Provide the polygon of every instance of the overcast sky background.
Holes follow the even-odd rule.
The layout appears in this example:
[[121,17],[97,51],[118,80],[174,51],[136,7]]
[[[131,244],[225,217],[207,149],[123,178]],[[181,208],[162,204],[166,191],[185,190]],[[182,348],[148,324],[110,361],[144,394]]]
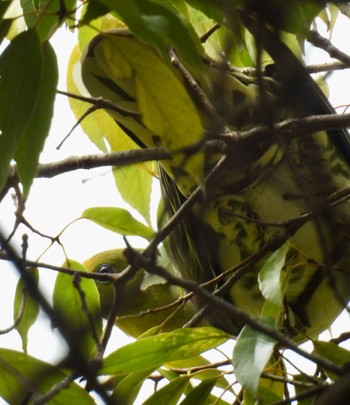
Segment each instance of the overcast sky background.
[[[52,236],[58,235],[64,225],[79,217],[84,209],[93,206],[122,206],[122,202],[117,194],[112,177],[107,169],[103,168],[90,171],[76,171],[50,179],[38,179],[33,186],[26,207],[25,216],[32,226],[42,232]],[[41,157],[42,162],[57,161],[71,155],[82,155],[98,152],[78,127],[58,152],[56,147],[76,122],[65,97],[58,95],[55,110],[55,116],[50,134]],[[63,234],[61,240],[65,247],[69,258],[81,261],[102,250],[124,246],[122,238],[85,220],[81,220],[68,227]],[[62,345],[57,335],[53,333],[47,319],[42,316],[40,324],[33,326],[29,336],[29,354],[46,361],[55,362],[63,355]],[[0,261],[0,329],[6,328],[13,323],[12,303],[18,276],[15,270],[7,263]],[[65,91],[65,70],[71,50],[75,42],[75,37],[67,30],[61,28],[52,41],[60,63],[60,79],[58,88]],[[350,72],[347,70],[333,75],[329,81],[331,92],[331,101],[335,107],[349,102],[350,86]],[[344,52],[350,54],[350,21],[341,17],[342,23],[338,23],[333,40]],[[28,258],[36,260],[49,245],[50,241],[31,234],[28,229],[21,227],[18,236],[24,233],[29,233],[29,245]],[[11,197],[7,196],[0,206],[0,219],[2,229],[8,232],[12,229],[14,218],[14,206]],[[39,260],[60,266],[65,259],[60,247],[54,246]],[[17,331],[0,336],[0,346],[21,350],[21,342]],[[41,270],[41,285],[50,298],[56,273],[48,270]],[[121,333],[116,333],[111,346],[130,341]],[[349,316],[345,313],[337,323],[336,336],[345,322],[349,326]],[[311,63],[318,61],[323,52],[313,52]],[[133,239],[135,245],[146,246],[142,239]],[[21,242],[17,237],[16,242],[19,247]]]

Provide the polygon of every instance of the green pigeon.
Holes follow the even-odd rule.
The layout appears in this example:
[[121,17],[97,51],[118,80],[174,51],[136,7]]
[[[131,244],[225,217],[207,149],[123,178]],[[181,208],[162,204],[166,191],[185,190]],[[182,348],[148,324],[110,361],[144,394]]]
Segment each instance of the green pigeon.
[[[205,184],[202,196],[168,237],[166,244],[173,265],[182,277],[204,283],[231,269],[231,273],[210,287],[213,292],[228,281],[232,283],[222,296],[257,320],[266,313],[266,302],[273,291],[262,281],[271,253],[277,250],[276,239],[288,243],[281,270],[275,272],[273,281],[283,293],[277,315],[273,316],[279,329],[298,341],[315,336],[329,327],[346,305],[350,297],[349,265],[350,261],[349,231],[350,219],[350,203],[347,198],[337,201],[337,195],[350,186],[349,150],[349,137],[345,130],[312,132],[292,125],[281,131],[275,124],[286,119],[333,113],[333,109],[297,58],[277,38],[263,44],[276,63],[266,68],[263,77],[249,77],[202,64],[208,73],[205,79],[194,77],[218,113],[220,125],[210,116],[178,72],[159,56],[157,52],[124,30],[111,30],[97,35],[89,44],[82,57],[82,80],[92,96],[105,98],[124,108],[139,113],[141,100],[139,96],[143,68],[123,70],[111,51],[111,44],[116,43],[119,48],[123,38],[152,54],[154,58],[170,68],[198,107],[204,127],[203,138],[220,143],[227,139],[226,150],[206,150],[204,168],[206,176],[226,153],[226,158],[212,178]],[[172,217],[186,201],[195,186],[189,181],[184,185],[187,174],[174,161],[161,162],[159,170],[164,211],[162,222]],[[108,110],[114,119],[141,148],[162,145],[163,133],[153,133],[149,122],[145,123],[141,114],[135,117]],[[206,306],[204,315],[211,324],[236,335],[243,326],[241,321],[196,297],[192,300],[198,309]],[[252,258],[268,247],[268,251],[256,260]],[[155,73],[153,78],[155,86],[162,88]],[[246,132],[264,126],[264,131]]]
[[[159,327],[159,331],[164,332],[170,331],[184,326],[194,315],[196,311],[191,301],[184,301],[172,306],[171,305],[186,293],[179,287],[171,285],[161,278],[156,276],[152,276],[142,269],[126,284],[121,297],[116,298],[118,308],[115,324],[120,329],[128,335],[136,338],[152,328]],[[85,268],[90,272],[101,274],[116,274],[121,272],[128,266],[128,262],[124,254],[124,249],[112,249],[95,254],[84,262]],[[101,310],[103,318],[107,318],[110,312],[113,304],[115,291],[112,283],[108,281],[104,282],[96,280],[96,282],[100,297]],[[170,263],[166,261],[166,267],[168,271],[173,272]]]

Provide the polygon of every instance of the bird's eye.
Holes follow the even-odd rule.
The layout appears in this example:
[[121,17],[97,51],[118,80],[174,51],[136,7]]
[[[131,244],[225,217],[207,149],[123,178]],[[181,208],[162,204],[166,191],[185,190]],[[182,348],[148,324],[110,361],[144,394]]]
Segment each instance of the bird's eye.
[[114,269],[111,265],[107,264],[102,264],[97,268],[96,273],[101,274],[112,274],[114,273]]

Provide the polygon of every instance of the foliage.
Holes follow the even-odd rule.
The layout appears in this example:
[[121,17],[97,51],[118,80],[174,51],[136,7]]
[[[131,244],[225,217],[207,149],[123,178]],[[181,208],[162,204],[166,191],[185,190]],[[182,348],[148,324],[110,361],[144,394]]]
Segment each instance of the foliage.
[[[338,339],[319,341],[318,334],[330,327],[350,299],[348,276],[349,139],[343,128],[349,127],[349,115],[337,116],[299,61],[308,43],[323,48],[348,68],[350,59],[315,29],[324,24],[330,39],[341,12],[346,14],[345,1],[292,0],[284,3],[273,0],[133,0],[47,1],[5,0],[0,5],[2,52],[0,56],[0,202],[15,190],[17,207],[14,231],[9,235],[1,228],[1,259],[11,261],[20,274],[14,302],[14,325],[3,333],[16,328],[21,337],[23,352],[0,348],[0,397],[11,403],[94,403],[95,393],[105,403],[161,403],[236,404],[307,403],[337,387],[345,380],[350,352],[340,345],[349,335],[348,330]],[[81,264],[68,257],[60,268],[27,257],[28,244],[24,237],[20,255],[12,244],[23,226],[43,238],[47,237],[24,218],[32,189],[39,177],[52,177],[77,169],[92,169],[100,166],[111,167],[116,188],[128,206],[88,206],[79,217],[101,226],[108,232],[123,235],[127,249],[104,252]],[[78,37],[67,67],[67,96],[76,121],[101,154],[44,165],[38,162],[50,130],[57,91],[59,62],[51,43],[56,33],[69,27]],[[27,354],[31,326],[38,322],[39,309],[45,313],[64,340],[67,348],[57,364],[48,364]],[[286,359],[287,348],[318,366],[314,375],[304,370],[297,375]],[[42,269],[58,271],[51,303],[38,287]],[[137,339],[105,354],[115,324]],[[223,344],[235,345],[223,362],[207,361],[208,352]],[[150,198],[160,178],[163,195],[158,210],[158,226],[151,224],[155,213]],[[143,251],[130,247],[136,235],[149,243]],[[59,239],[66,228],[64,223],[58,236],[48,238],[66,250]],[[341,388],[333,404],[343,403],[346,392]],[[314,345],[311,353],[299,346],[305,340]],[[155,392],[145,394],[148,381],[154,382]],[[325,68],[332,71],[340,66],[335,63]],[[233,261],[231,251],[240,259]]]

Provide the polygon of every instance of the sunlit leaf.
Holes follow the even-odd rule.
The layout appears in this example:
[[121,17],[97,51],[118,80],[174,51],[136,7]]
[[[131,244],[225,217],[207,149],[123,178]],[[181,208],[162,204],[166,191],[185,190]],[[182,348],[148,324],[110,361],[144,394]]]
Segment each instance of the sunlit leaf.
[[[22,341],[22,348],[24,352],[27,352],[28,338],[28,332],[29,330],[36,320],[39,312],[39,308],[38,304],[35,299],[32,298],[27,289],[21,277],[17,284],[14,303],[14,317],[15,321],[20,315],[20,320],[16,327],[17,330],[21,337]],[[33,280],[37,286],[38,280],[38,272],[35,268],[29,270]]]
[[[141,115],[142,120],[129,114],[114,111],[110,112],[121,125],[128,130],[128,134],[139,143],[146,146],[162,145],[171,151],[176,151],[197,144],[202,138],[204,132],[199,114],[189,95],[173,69],[158,56],[154,50],[129,35],[122,29],[100,35],[96,39],[83,59],[82,68],[82,74],[85,85],[94,96],[101,96],[111,101],[118,106]],[[174,154],[171,164],[173,172],[178,171],[183,175],[178,182],[179,186],[186,194],[193,189],[194,185],[200,183],[203,175],[202,171],[203,159],[203,154],[198,152],[193,155],[185,157],[182,153]],[[168,163],[163,164],[169,168]]]
[[178,329],[172,332],[144,338],[120,348],[111,354],[104,360],[101,374],[115,374],[121,372],[132,372],[160,366],[164,364],[172,361],[190,358],[219,345],[223,343],[228,339],[228,335],[224,331],[209,327],[202,327],[198,328],[190,328]]
[[120,234],[130,236],[141,236],[148,240],[152,239],[154,236],[154,231],[150,228],[138,221],[125,209],[114,207],[94,207],[84,210],[81,217],[90,220],[107,229]]
[[[39,397],[51,390],[54,385],[67,378],[67,374],[61,371],[56,367],[20,352],[1,348],[0,351],[0,396],[10,404],[21,404],[28,401],[28,397],[34,398],[31,396]],[[75,404],[94,405],[94,401],[87,391],[72,381],[67,388],[57,391],[56,395],[51,399],[50,404],[57,405]]]

